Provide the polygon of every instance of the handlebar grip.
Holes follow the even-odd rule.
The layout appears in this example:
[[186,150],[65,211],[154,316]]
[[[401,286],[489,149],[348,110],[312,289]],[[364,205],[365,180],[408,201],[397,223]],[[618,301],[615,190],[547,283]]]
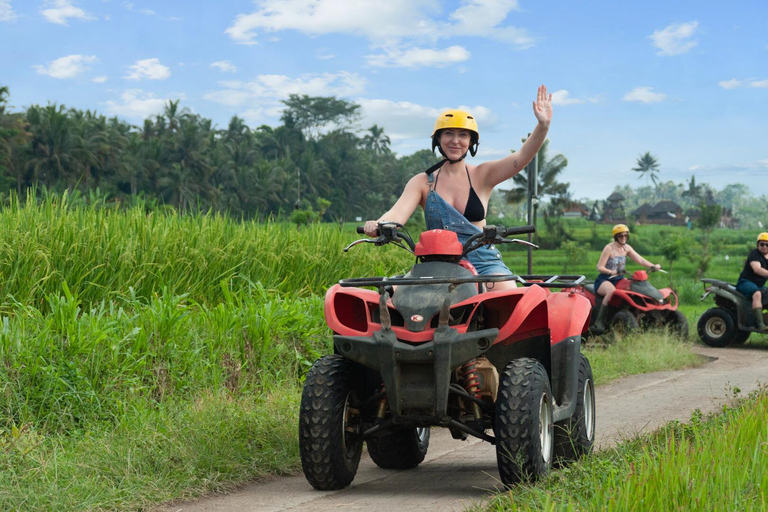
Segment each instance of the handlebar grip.
[[528,226],[511,227],[507,228],[499,227],[498,231],[501,236],[506,237],[516,235],[531,233],[536,233],[536,228],[532,225],[526,225]]
[[361,225],[356,227],[356,233],[360,234],[364,234],[365,233],[364,228],[365,227]]

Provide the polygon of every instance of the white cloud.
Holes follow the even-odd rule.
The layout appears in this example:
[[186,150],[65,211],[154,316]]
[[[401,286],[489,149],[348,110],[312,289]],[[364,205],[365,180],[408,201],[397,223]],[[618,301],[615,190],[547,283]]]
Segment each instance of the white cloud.
[[517,0],[464,0],[462,7],[451,13],[450,18],[456,22],[450,29],[453,35],[473,36],[482,37],[507,42],[523,49],[533,46],[533,39],[527,35],[527,30],[509,26],[500,26],[506,19],[510,11],[520,10]]
[[33,65],[39,74],[43,74],[60,79],[68,79],[73,78],[90,68],[86,65],[97,60],[95,56],[85,56],[77,54],[62,57],[51,62],[47,66],[39,65]]
[[734,78],[730,80],[717,82],[719,86],[725,89],[731,89],[747,87],[754,88],[768,88],[768,79],[764,80],[753,80],[755,79],[739,80]]
[[274,32],[284,30],[294,30],[313,35],[336,33],[344,33],[361,35],[377,40],[389,40],[408,36],[415,33],[432,34],[436,31],[434,24],[422,11],[427,10],[437,11],[438,6],[436,0],[391,0],[384,2],[361,2],[357,0],[262,0],[257,3],[257,10],[249,14],[238,14],[232,25],[224,31],[236,42],[243,44],[255,44],[259,32]]
[[452,106],[441,108],[430,107],[409,102],[397,102],[385,99],[359,99],[354,101],[361,106],[361,126],[366,128],[376,124],[384,129],[393,142],[403,143],[410,140],[416,141],[416,149],[429,148],[429,139],[436,119],[446,108],[459,108],[470,112],[477,120],[481,141],[484,133],[495,130],[497,126],[497,119],[488,108],[481,106]]
[[332,73],[305,75],[298,78],[293,78],[283,75],[261,75],[248,82],[238,81],[228,81],[219,83],[222,89],[205,94],[203,98],[218,103],[231,106],[252,105],[256,102],[270,104],[286,98],[290,94],[305,94],[311,96],[333,96],[347,97],[359,95],[365,90],[366,80],[356,73],[339,72],[334,74]]
[[156,15],[156,12],[150,9],[136,9],[133,3],[129,2],[127,2],[123,4],[126,9],[132,12],[136,12],[147,15]]
[[110,114],[133,118],[145,119],[163,112],[165,103],[170,99],[155,98],[152,93],[145,92],[139,89],[130,89],[123,92],[120,103],[111,100],[106,102],[107,110]]
[[221,61],[217,61],[212,63],[210,67],[218,68],[223,72],[229,72],[233,73],[237,71],[237,67],[230,62],[225,60]]
[[10,0],[0,0],[0,21],[13,21],[18,18],[12,7]]
[[169,78],[171,74],[170,68],[161,64],[158,58],[152,58],[137,61],[131,68],[134,71],[125,77],[126,78],[132,80],[140,80],[144,79],[155,80],[163,80]]
[[719,86],[725,89],[732,89],[736,88],[741,87],[743,86],[743,82],[739,80],[735,79],[730,80],[717,82]]
[[570,97],[569,91],[565,90],[559,90],[552,93],[552,99],[553,105],[566,105],[590,103],[598,103],[599,99],[596,97],[584,99],[574,98]]
[[105,76],[97,76],[92,79],[92,82],[99,83],[104,83],[107,81],[107,77]]
[[688,23],[674,24],[670,25],[662,30],[655,31],[649,38],[653,40],[653,45],[659,49],[658,55],[678,55],[687,52],[698,44],[698,41],[692,39],[698,25],[698,21],[686,22]]
[[623,98],[624,101],[634,101],[646,103],[654,103],[663,101],[667,96],[666,94],[653,92],[653,87],[644,86],[642,87],[637,87],[628,93]]
[[338,33],[353,34],[367,38],[376,44],[391,44],[403,40],[435,40],[446,37],[473,36],[488,38],[507,42],[522,48],[530,47],[534,43],[524,29],[501,25],[510,11],[518,9],[517,0],[463,0],[463,5],[449,15],[450,23],[441,20],[441,3],[436,0],[395,0],[362,2],[358,0],[259,0],[255,11],[248,14],[239,14],[225,32],[236,42],[242,44],[256,44],[259,34],[287,30],[293,30],[312,35]]
[[47,0],[44,4],[47,7],[40,11],[47,21],[62,25],[67,25],[67,20],[71,18],[87,21],[96,19],[78,7],[74,7],[72,0]]
[[426,67],[443,67],[460,62],[468,61],[471,56],[470,52],[460,46],[453,46],[443,49],[432,49],[412,48],[404,51],[402,50],[392,49],[383,54],[367,56],[368,61],[371,66],[378,67],[403,67],[407,68]]

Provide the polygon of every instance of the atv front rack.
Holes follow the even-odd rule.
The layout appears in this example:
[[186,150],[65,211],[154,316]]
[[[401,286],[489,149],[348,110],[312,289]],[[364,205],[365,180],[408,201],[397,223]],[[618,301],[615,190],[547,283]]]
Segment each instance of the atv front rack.
[[351,287],[368,286],[377,288],[394,285],[400,286],[405,285],[448,284],[457,285],[467,283],[480,283],[510,281],[514,281],[524,286],[536,285],[546,288],[572,288],[580,285],[587,279],[582,275],[476,275],[471,277],[453,278],[421,277],[417,278],[393,277],[374,277],[341,279],[338,284],[343,287]]

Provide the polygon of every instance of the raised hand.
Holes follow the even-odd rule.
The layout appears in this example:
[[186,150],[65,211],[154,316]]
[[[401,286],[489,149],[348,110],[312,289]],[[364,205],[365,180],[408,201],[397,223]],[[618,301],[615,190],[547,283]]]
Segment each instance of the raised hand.
[[534,114],[539,122],[547,125],[551,122],[553,110],[552,107],[552,95],[547,93],[547,89],[543,84],[538,88],[537,99],[533,104]]

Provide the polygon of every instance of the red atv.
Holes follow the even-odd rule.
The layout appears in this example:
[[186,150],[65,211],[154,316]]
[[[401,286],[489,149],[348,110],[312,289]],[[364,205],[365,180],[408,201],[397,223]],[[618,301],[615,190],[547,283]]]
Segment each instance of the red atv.
[[[572,290],[585,278],[579,276],[479,276],[463,256],[484,245],[526,241],[505,239],[509,236],[533,232],[533,227],[511,228],[487,226],[462,245],[453,231],[435,230],[423,232],[417,245],[398,223],[379,223],[379,237],[354,241],[345,251],[360,243],[395,244],[415,254],[416,262],[407,275],[346,279],[328,289],[325,301],[325,320],[333,332],[334,352],[317,360],[305,379],[299,419],[299,445],[304,474],[312,486],[323,491],[344,488],[354,479],[365,440],[371,460],[384,469],[413,469],[425,459],[432,427],[447,427],[454,438],[464,440],[470,435],[495,444],[501,481],[506,485],[546,475],[554,460],[565,462],[591,452],[594,440],[595,406],[593,379],[589,360],[580,352],[581,340],[589,325],[590,303]],[[515,280],[524,286],[511,290],[486,291],[484,283]],[[550,288],[569,289],[553,294]]]
[[[620,280],[608,305],[608,310],[606,314],[606,323],[612,330],[624,333],[634,330],[640,327],[659,327],[667,325],[681,337],[686,338],[688,334],[688,323],[684,314],[678,310],[678,298],[675,292],[670,288],[657,289],[648,282],[648,272],[653,272],[653,269],[635,271],[630,278]],[[589,299],[594,312],[602,302],[603,297],[597,294],[591,283],[578,287],[577,292]],[[593,314],[591,319],[595,320],[597,315]]]

